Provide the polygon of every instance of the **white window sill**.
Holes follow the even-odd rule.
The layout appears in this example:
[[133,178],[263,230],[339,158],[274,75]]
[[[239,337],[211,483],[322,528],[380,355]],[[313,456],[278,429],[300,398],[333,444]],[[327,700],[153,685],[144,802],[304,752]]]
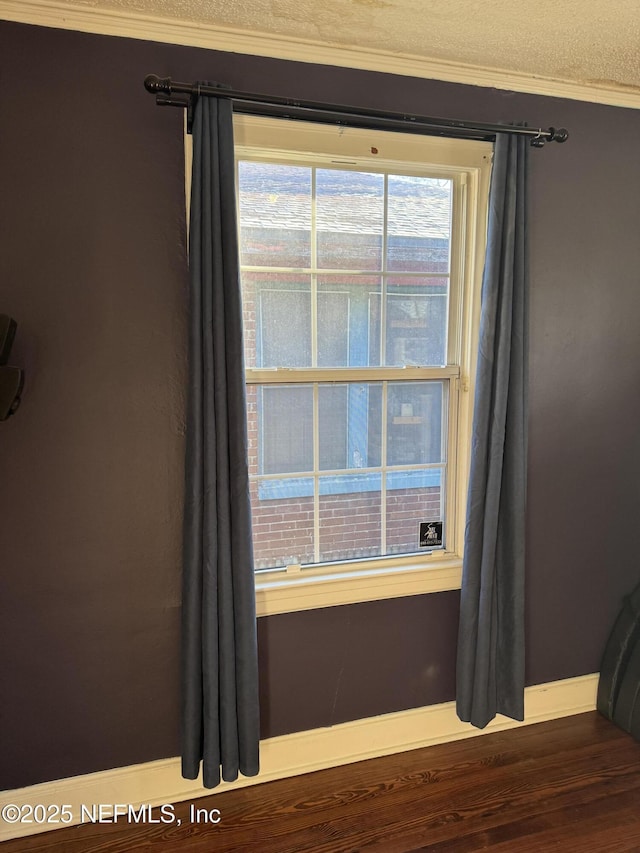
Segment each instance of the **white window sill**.
[[378,567],[356,570],[352,566],[342,571],[311,569],[292,573],[276,572],[256,576],[256,593],[257,613],[258,617],[297,611],[459,589],[461,585],[462,559],[454,555],[446,555],[436,559],[430,558],[411,564]]

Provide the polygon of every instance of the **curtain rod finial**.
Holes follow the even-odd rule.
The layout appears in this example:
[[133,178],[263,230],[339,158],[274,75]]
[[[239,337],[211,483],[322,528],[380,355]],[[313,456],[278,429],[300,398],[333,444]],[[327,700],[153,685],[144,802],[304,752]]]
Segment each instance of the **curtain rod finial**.
[[144,79],[144,85],[148,92],[155,93],[163,92],[167,94],[171,94],[171,78],[159,78],[157,75],[151,74]]
[[549,131],[551,135],[550,137],[550,141],[555,141],[559,143],[563,143],[568,139],[569,135],[568,131],[564,128],[558,128],[558,129],[551,127]]

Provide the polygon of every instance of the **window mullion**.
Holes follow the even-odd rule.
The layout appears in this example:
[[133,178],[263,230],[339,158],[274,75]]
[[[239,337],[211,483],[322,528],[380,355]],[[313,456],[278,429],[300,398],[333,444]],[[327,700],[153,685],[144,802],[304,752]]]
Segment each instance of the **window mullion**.
[[457,468],[458,462],[459,408],[461,385],[460,378],[452,378],[447,385],[447,429],[443,431],[443,436],[448,435],[445,459],[444,497],[441,493],[441,516],[444,509],[444,516],[446,520],[445,541],[445,546],[447,550],[454,552],[458,538],[458,523],[455,510],[458,497],[457,489],[458,485]]
[[[385,172],[384,177],[383,210],[382,265],[380,307],[380,366],[387,364],[387,260],[388,234],[388,176]],[[381,470],[380,515],[381,521],[381,554],[387,554],[387,453],[388,431],[388,384],[385,380],[382,384],[382,415]]]
[[386,303],[387,291],[387,257],[388,235],[388,177],[385,173],[384,178],[383,213],[382,258],[381,292],[380,297],[380,364],[385,366],[387,362],[386,351],[387,340],[386,325],[387,307]]
[[310,280],[311,286],[311,335],[312,351],[311,355],[312,359],[311,363],[313,367],[317,367],[318,335],[317,284],[317,169],[312,167],[311,174],[311,232],[310,236],[311,266],[312,271]]
[[454,181],[451,201],[452,207],[452,217],[450,233],[449,284],[449,308],[447,320],[447,363],[460,363],[462,346],[463,282],[465,274],[465,260],[464,255],[467,208],[467,183],[463,174]]
[[386,482],[387,464],[388,419],[387,415],[388,409],[388,383],[383,380],[382,387],[382,410],[381,415],[382,419],[381,432],[381,539],[381,553],[386,555],[386,523],[387,511],[386,504],[387,486]]
[[320,511],[319,502],[320,492],[319,488],[320,448],[319,423],[319,384],[314,382],[313,387],[313,472],[314,494],[314,559],[316,563],[320,562]]
[[[317,368],[318,338],[317,283],[317,170],[314,166],[311,170],[311,232],[310,236],[311,264],[311,318],[312,366]],[[318,382],[313,383],[313,416],[312,420],[313,436],[313,535],[314,563],[320,563],[320,530],[319,457],[320,453],[319,420],[319,389]]]

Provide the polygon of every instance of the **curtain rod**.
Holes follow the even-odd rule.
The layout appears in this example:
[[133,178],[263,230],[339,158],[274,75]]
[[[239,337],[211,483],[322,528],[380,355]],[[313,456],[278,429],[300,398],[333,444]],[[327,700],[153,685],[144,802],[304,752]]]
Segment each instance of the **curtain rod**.
[[[402,113],[360,108],[351,106],[293,99],[246,92],[228,88],[195,83],[188,84],[174,81],[170,78],[160,78],[156,75],[148,75],[143,82],[147,91],[156,95],[156,104],[163,106],[174,106],[186,108],[188,112],[188,129],[190,133],[192,112],[195,101],[199,96],[228,98],[233,101],[233,108],[235,112],[373,129],[388,130],[449,137],[493,141],[499,132],[530,137],[532,146],[541,147],[547,142],[565,142],[569,135],[566,129],[550,127],[546,130],[521,126],[468,122]],[[174,94],[187,96],[187,98],[173,98]]]

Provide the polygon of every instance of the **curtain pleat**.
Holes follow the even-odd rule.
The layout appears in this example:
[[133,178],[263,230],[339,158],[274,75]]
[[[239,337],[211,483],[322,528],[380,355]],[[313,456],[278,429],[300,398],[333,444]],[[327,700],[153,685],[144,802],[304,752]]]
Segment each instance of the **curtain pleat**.
[[490,191],[487,252],[483,279],[479,347],[475,399],[457,659],[457,711],[460,718],[482,729],[498,712],[521,721],[524,717],[524,577],[527,452],[527,385],[528,309],[526,255],[526,174],[527,140],[500,133],[496,141]]
[[185,778],[196,779],[202,763],[203,783],[208,789],[243,774],[251,777],[259,772],[259,720],[255,596],[249,491],[241,300],[235,205],[234,153],[231,103],[224,99],[200,98],[195,105],[193,128],[193,160],[189,254],[190,274],[189,362],[184,518],[182,662],[182,773]]

